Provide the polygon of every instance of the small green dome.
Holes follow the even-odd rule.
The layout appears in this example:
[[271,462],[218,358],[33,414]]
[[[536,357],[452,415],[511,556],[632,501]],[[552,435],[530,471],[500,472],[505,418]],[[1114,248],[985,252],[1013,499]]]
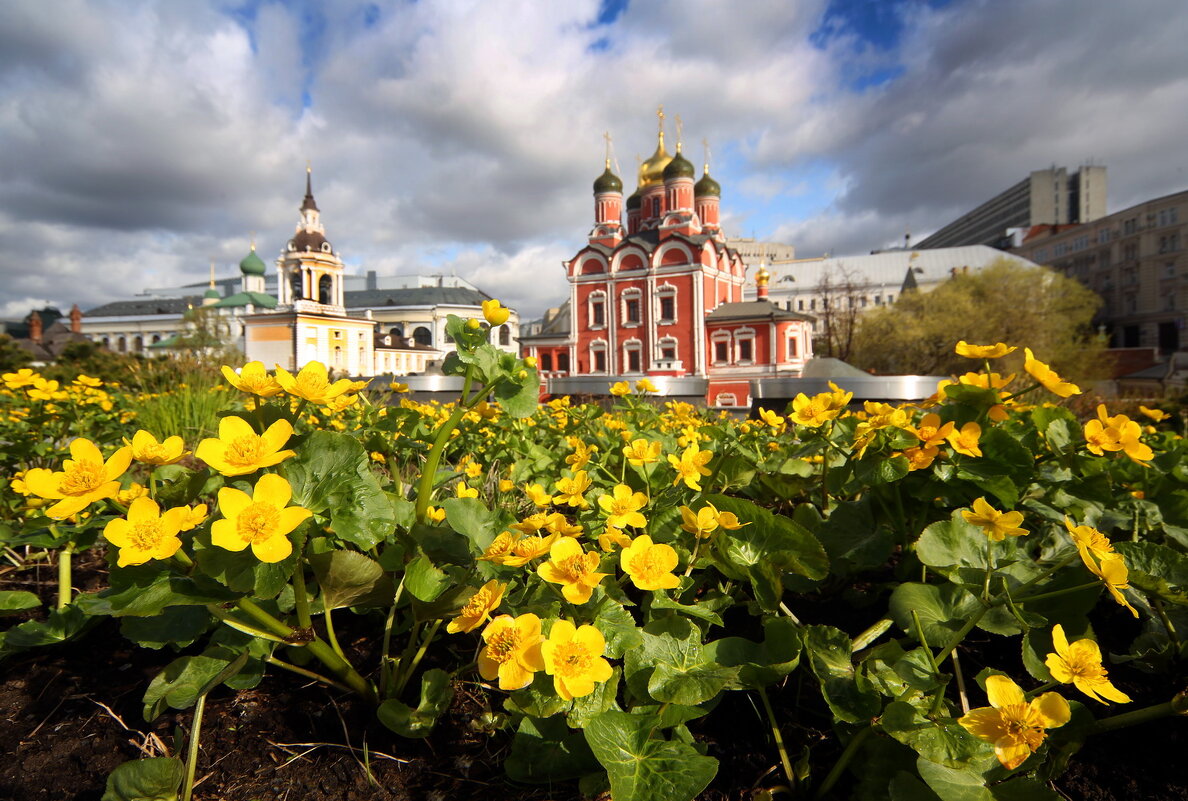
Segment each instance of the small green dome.
[[621,179],[612,172],[608,163],[603,173],[594,181],[593,190],[595,194],[614,192],[621,193],[623,187]]
[[716,196],[720,197],[721,193],[720,185],[711,177],[707,171],[695,185],[694,190],[695,196]]
[[672,159],[663,170],[663,178],[666,182],[676,178],[688,178],[692,179],[695,175],[695,168],[678,150]]
[[210,288],[206,290],[203,296],[206,299],[221,299],[222,297],[221,293],[214,287],[210,287]]
[[247,275],[251,275],[262,276],[266,274],[267,270],[265,263],[258,256],[254,248],[248,254],[240,263],[239,266],[242,274]]
[[641,197],[639,189],[637,189],[627,198],[625,206],[629,210],[636,210],[641,208]]

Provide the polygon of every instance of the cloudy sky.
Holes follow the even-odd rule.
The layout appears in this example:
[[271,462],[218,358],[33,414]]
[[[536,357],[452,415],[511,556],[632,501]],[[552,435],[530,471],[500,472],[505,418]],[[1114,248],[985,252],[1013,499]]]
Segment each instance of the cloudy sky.
[[568,292],[559,264],[582,244],[592,219],[591,181],[601,171],[606,130],[628,192],[635,186],[636,159],[655,148],[656,104],[683,120],[685,151],[696,164],[708,139],[728,233],[790,243],[802,255],[861,253],[901,241],[906,229],[921,237],[1039,168],[1092,162],[1108,166],[1110,211],[1188,187],[1188,9],[1183,0],[527,0],[384,2],[295,0],[11,0],[0,4],[0,317],[20,317],[44,303],[87,308],[152,287],[205,279],[212,258],[220,275],[232,275],[254,231],[261,254],[271,262],[294,228],[308,159],[327,234],[352,270],[396,274],[455,272],[533,316]]

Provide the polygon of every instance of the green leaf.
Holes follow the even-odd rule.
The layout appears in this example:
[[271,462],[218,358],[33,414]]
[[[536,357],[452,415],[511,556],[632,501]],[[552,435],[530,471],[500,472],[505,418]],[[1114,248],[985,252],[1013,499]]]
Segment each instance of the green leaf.
[[3,642],[3,652],[56,644],[70,639],[80,633],[95,620],[75,604],[61,609],[56,609],[51,612],[45,621],[26,621],[5,632]]
[[870,455],[855,464],[855,478],[867,487],[874,487],[880,485],[892,483],[906,477],[911,470],[907,458],[902,456],[888,457],[881,455]]
[[838,629],[828,626],[816,625],[803,628],[802,635],[811,668],[821,684],[822,692],[827,704],[836,717],[848,723],[865,723],[879,712],[880,699],[871,689],[865,677],[855,671],[852,662],[850,637]]
[[421,553],[406,566],[404,582],[405,589],[417,599],[424,602],[432,602],[446,590],[452,580],[445,572],[434,565],[425,554]]
[[695,705],[711,699],[728,686],[732,686],[737,680],[739,669],[720,665],[708,659],[701,641],[701,632],[685,618],[668,618],[651,624],[642,631],[643,641],[640,646],[627,652],[625,656],[624,669],[632,693],[641,700],[653,699],[659,702],[686,705]]
[[504,702],[504,708],[514,715],[525,715],[538,719],[549,718],[560,713],[570,711],[573,703],[562,698],[556,692],[553,679],[543,672],[537,672],[533,678],[533,682],[527,687],[510,693]]
[[206,608],[201,606],[171,606],[152,616],[130,616],[122,617],[120,623],[121,634],[130,640],[150,649],[159,649],[167,645],[182,647],[190,645],[206,632],[213,618]]
[[454,694],[448,673],[439,669],[430,669],[422,676],[421,699],[415,710],[397,699],[390,699],[380,704],[377,713],[380,721],[388,728],[399,735],[410,738],[424,738],[430,733],[440,715],[448,709]]
[[571,732],[563,719],[558,717],[543,720],[526,717],[521,721],[512,744],[511,751],[503,766],[512,781],[537,784],[573,779],[597,770],[598,764],[581,732]]
[[884,565],[891,554],[894,546],[894,537],[887,527],[876,525],[871,509],[871,495],[865,495],[861,500],[841,503],[833,511],[828,519],[819,525],[817,536],[827,552],[832,571],[836,574],[845,576]]
[[165,708],[184,709],[194,705],[199,697],[209,692],[215,686],[236,673],[249,658],[246,652],[237,654],[224,647],[211,648],[199,655],[182,657],[173,661],[151,681],[143,697],[143,712],[146,722],[150,722],[160,715]]
[[759,688],[773,683],[792,672],[798,664],[802,645],[798,626],[788,618],[772,618],[764,622],[765,637],[763,643],[755,643],[747,639],[735,637],[721,638],[704,646],[706,659],[724,666],[739,668],[737,687],[746,688]]
[[607,657],[618,659],[631,650],[637,648],[643,641],[643,636],[634,618],[620,602],[604,593],[596,593],[591,610],[594,617],[592,624],[603,634],[607,644]]
[[1132,586],[1175,604],[1188,606],[1188,556],[1165,545],[1148,542],[1117,542],[1114,549],[1123,556],[1129,571],[1129,581]]
[[108,777],[101,801],[176,801],[185,775],[185,765],[180,759],[169,757],[157,757],[126,762],[117,766]]
[[671,610],[719,626],[724,626],[721,616],[715,610],[729,605],[730,599],[724,596],[708,601],[701,601],[691,604],[682,604],[672,599],[663,591],[656,591],[652,593],[648,609],[652,614],[657,610]]
[[0,591],[0,615],[4,615],[22,612],[38,608],[42,605],[40,598],[32,592],[11,590],[13,591]]
[[209,533],[202,533],[196,537],[196,541],[205,546],[195,552],[195,559],[204,574],[214,579],[239,595],[251,595],[261,599],[275,598],[289,582],[299,558],[299,548],[295,547],[288,557],[276,563],[265,563],[260,561],[249,548],[236,552],[209,544]]
[[470,540],[474,555],[481,555],[494,539],[501,527],[496,529],[499,513],[492,513],[478,498],[447,498],[440,503],[446,514],[446,520],[452,529]]
[[572,728],[579,729],[584,727],[591,719],[609,710],[619,710],[616,699],[622,673],[620,667],[615,667],[611,677],[607,681],[596,684],[593,692],[585,696],[574,699],[572,707],[567,716],[567,723]]
[[685,743],[651,738],[660,721],[655,716],[609,711],[589,721],[584,730],[585,738],[592,751],[607,772],[615,801],[691,801],[707,786],[717,772],[717,759],[700,755],[693,747]]
[[993,794],[984,785],[982,778],[977,774],[947,767],[922,757],[917,761],[917,769],[927,785],[944,801],[994,801]]
[[964,521],[960,510],[954,510],[951,520],[935,522],[926,528],[916,543],[916,554],[923,564],[935,567],[963,566],[984,569],[988,566],[987,557],[987,543],[989,539],[979,527]]
[[883,731],[918,752],[923,758],[949,767],[961,769],[970,766],[976,759],[984,756],[981,742],[954,721],[941,724],[927,718],[912,704],[905,701],[892,701],[883,711],[880,717],[880,725]]
[[539,403],[540,385],[539,375],[535,369],[523,368],[527,375],[521,378],[517,372],[511,373],[507,379],[496,387],[494,394],[502,409],[513,418],[520,419],[531,416],[535,411]]
[[310,556],[308,560],[317,577],[324,608],[333,609],[355,606],[373,606],[390,605],[394,594],[392,582],[378,563],[362,553],[354,551],[335,550]]
[[918,637],[911,614],[913,610],[918,614],[926,638],[933,648],[943,647],[950,637],[960,629],[969,615],[973,614],[980,606],[976,598],[962,587],[954,584],[934,585],[914,583],[903,583],[893,591],[889,601],[889,611],[899,627],[913,637]]
[[750,524],[733,531],[719,531],[718,538],[725,542],[724,551],[733,563],[745,569],[762,564],[769,564],[781,570],[796,573],[813,580],[822,580],[829,572],[829,560],[824,548],[812,533],[791,518],[775,515],[748,501],[723,495],[710,495],[703,498],[720,510],[734,513],[741,522]]
[[[166,608],[176,606],[204,606],[211,603],[222,603],[240,597],[234,590],[208,581],[199,582],[189,577],[176,574],[156,566],[146,565],[112,570],[110,576],[111,586],[97,593],[81,594],[74,603],[89,615],[128,616],[148,617],[158,615]],[[247,579],[252,583],[244,583],[240,593],[252,592],[254,577],[249,566]],[[252,556],[253,565],[262,564]]]
[[395,514],[387,495],[381,488],[370,468],[370,460],[361,443],[351,435],[333,432],[315,431],[299,443],[297,455],[280,464],[281,473],[293,486],[293,503],[329,517],[330,527],[336,536],[366,551],[391,536],[395,528]]

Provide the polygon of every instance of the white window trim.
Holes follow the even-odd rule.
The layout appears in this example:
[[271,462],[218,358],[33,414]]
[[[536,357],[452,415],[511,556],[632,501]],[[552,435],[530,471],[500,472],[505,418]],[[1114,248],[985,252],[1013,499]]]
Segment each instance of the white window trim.
[[[670,283],[666,282],[657,287],[655,293],[656,301],[654,310],[656,323],[658,325],[673,325],[677,324],[679,319],[678,298],[678,290],[676,286]],[[673,314],[671,318],[664,318],[661,313],[662,305],[660,300],[665,298],[671,298]]]
[[715,406],[720,407],[736,407],[739,405],[735,393],[718,393],[715,397]]
[[[594,290],[587,297],[587,312],[588,330],[603,330],[608,327],[609,307],[606,290]],[[593,311],[595,302],[601,302],[603,309],[603,322],[600,324],[595,324]]]
[[[621,291],[619,307],[620,313],[621,326],[625,328],[631,328],[643,326],[643,291],[636,287],[630,287]],[[639,311],[639,319],[634,321],[629,320],[627,312],[627,304],[629,300],[633,300],[637,301],[637,307]]]
[[[633,337],[623,341],[622,346],[622,365],[624,374],[635,373],[643,374],[645,370],[644,354],[642,341],[637,338]],[[639,369],[635,371],[630,370],[630,362],[629,353],[635,352],[638,356]]]
[[[716,331],[711,336],[710,360],[712,365],[728,365],[732,363],[732,357],[734,353],[734,349],[732,343],[732,334],[728,331]],[[723,361],[717,358],[717,345],[723,343],[726,345],[727,360]]]
[[[596,375],[605,375],[609,374],[611,370],[609,345],[606,340],[601,338],[597,338],[590,343],[588,347],[588,353],[590,361],[590,373]],[[605,370],[601,371],[596,370],[595,352],[602,352],[604,355]]]
[[[741,365],[752,365],[756,363],[756,334],[755,329],[748,327],[737,328],[733,333],[734,347],[733,349],[734,363]],[[749,359],[743,359],[741,355],[741,342],[750,340],[751,356]]]

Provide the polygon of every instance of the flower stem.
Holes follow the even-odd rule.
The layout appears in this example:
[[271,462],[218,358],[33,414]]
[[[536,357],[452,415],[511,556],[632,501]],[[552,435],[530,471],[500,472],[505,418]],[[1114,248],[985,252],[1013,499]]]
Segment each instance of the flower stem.
[[191,801],[199,752],[201,726],[204,712],[206,693],[199,695],[196,703],[191,730],[187,746],[187,755],[185,768],[186,772],[183,786],[182,801]]
[[346,692],[351,692],[351,688],[328,677],[284,661],[271,655],[264,660],[268,663],[302,676],[337,688]]
[[345,655],[338,642],[332,620],[331,607],[324,607],[324,623],[329,642],[334,651],[341,657],[345,659]]
[[394,692],[394,696],[399,696],[403,691],[419,665],[442,623],[442,619],[437,619],[431,625],[423,638],[420,646],[404,674],[400,678]]
[[458,404],[451,415],[438,429],[417,485],[417,493],[415,505],[415,519],[420,522],[427,522],[427,512],[431,499],[434,478],[439,467],[444,449],[452,433],[467,412],[466,403],[468,394],[474,378],[474,365],[468,365],[465,374],[463,390]]
[[312,629],[312,621],[308,593],[304,576],[304,560],[299,558],[293,574],[294,603],[299,626],[304,629]]
[[1088,736],[1109,732],[1166,717],[1177,716],[1188,716],[1188,691],[1181,691],[1170,701],[1099,720],[1088,729]]
[[58,590],[57,609],[64,609],[70,604],[72,597],[72,555],[74,551],[74,543],[68,541],[58,555]]
[[1070,594],[1094,587],[1101,587],[1101,582],[1096,580],[1075,586],[1019,598],[1013,599],[1013,603],[1017,605],[1039,600],[1044,600],[1065,595]]
[[796,782],[795,774],[773,710],[764,688],[761,686],[756,688],[765,711],[780,758],[783,770],[790,788],[795,786]]
[[825,797],[841,777],[848,764],[868,737],[872,734],[873,730],[870,726],[866,726],[853,736],[815,794],[815,798],[820,799]]

